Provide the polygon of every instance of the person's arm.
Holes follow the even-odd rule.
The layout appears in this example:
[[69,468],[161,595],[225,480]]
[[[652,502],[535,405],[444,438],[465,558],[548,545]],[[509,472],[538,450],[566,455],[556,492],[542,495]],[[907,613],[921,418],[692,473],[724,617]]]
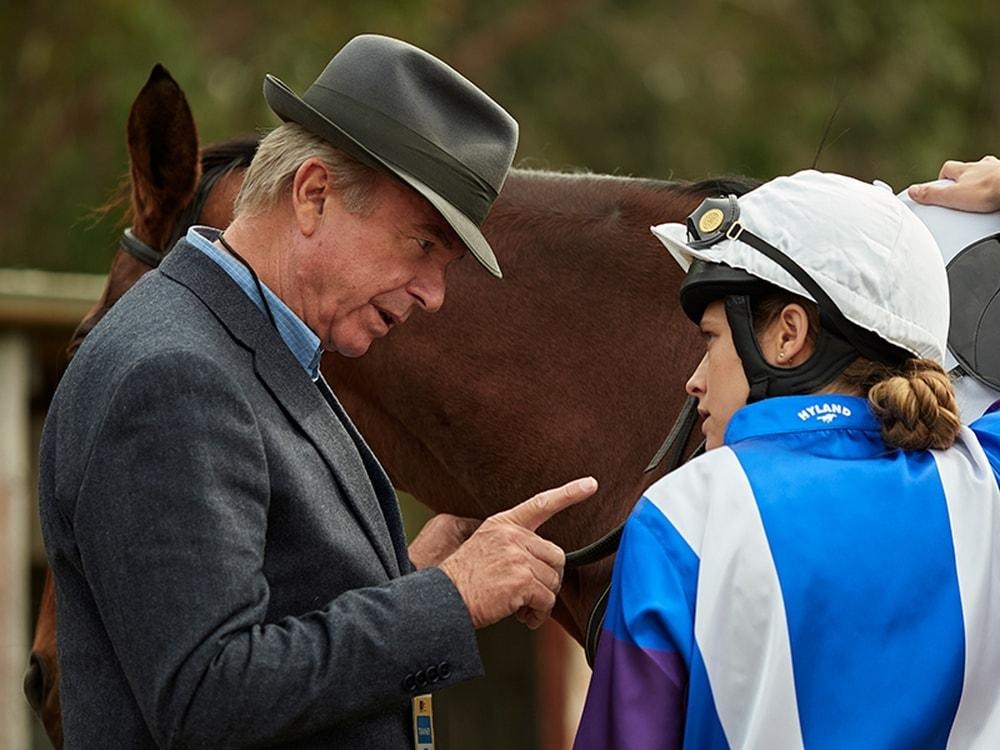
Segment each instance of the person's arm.
[[910,186],[907,192],[910,198],[919,203],[937,205],[949,208],[982,213],[987,213],[1000,210],[1000,160],[993,156],[986,156],[976,162],[945,161],[940,171],[938,178],[952,180],[951,184],[941,185],[923,183]]
[[628,521],[616,558],[611,593],[581,723],[575,741],[575,750],[637,750],[678,748],[682,747],[690,661],[693,650],[694,602],[698,565],[697,558],[677,531],[648,499],[642,498]]
[[[429,568],[380,585],[347,592],[331,601],[317,601],[315,611],[266,623],[270,593],[263,567],[270,489],[264,443],[253,410],[235,380],[210,360],[187,353],[161,352],[143,360],[121,381],[93,440],[72,520],[84,572],[128,682],[157,744],[165,746],[259,746],[306,734],[378,711],[401,711],[413,694],[402,683],[415,670],[444,663],[436,689],[482,673],[472,624],[459,591],[439,568]],[[349,563],[331,558],[329,565]]]

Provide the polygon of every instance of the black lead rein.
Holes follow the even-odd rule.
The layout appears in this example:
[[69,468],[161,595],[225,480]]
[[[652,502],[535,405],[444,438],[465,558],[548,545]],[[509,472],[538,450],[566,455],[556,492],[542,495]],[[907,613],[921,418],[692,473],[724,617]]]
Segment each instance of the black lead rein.
[[[656,469],[667,458],[666,473],[674,470],[685,461],[702,453],[704,448],[703,441],[687,459],[682,459],[684,448],[697,421],[697,399],[689,396],[682,407],[676,421],[662,444],[644,471],[648,473]],[[566,567],[572,568],[584,566],[608,557],[617,551],[625,523],[623,522],[598,540],[582,548],[566,554]],[[588,665],[593,667],[596,650],[607,605],[610,589],[610,582],[591,609],[586,628],[584,646]]]

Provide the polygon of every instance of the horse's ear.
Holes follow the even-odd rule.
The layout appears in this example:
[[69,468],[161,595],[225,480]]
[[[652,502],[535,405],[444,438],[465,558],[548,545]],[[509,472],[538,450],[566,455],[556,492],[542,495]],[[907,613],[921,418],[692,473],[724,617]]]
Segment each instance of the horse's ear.
[[171,235],[178,216],[192,198],[200,175],[198,136],[189,105],[182,89],[162,65],[156,64],[130,110],[127,129],[135,229],[148,235],[147,243],[160,248]]

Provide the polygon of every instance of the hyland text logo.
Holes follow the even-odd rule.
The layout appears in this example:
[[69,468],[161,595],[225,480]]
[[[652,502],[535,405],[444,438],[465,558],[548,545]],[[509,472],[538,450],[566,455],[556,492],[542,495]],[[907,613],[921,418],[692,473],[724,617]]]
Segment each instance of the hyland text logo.
[[803,421],[807,421],[814,418],[826,424],[830,424],[840,415],[847,417],[851,416],[852,412],[850,408],[844,405],[836,403],[824,403],[812,405],[799,411],[796,415]]

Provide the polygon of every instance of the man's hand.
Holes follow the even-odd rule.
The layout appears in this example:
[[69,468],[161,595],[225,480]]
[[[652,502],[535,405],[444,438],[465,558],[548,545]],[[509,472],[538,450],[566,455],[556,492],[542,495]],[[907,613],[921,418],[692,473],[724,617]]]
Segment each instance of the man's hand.
[[561,585],[565,556],[561,548],[533,533],[539,526],[564,509],[592,495],[597,490],[597,482],[589,476],[541,493],[508,510],[487,518],[475,532],[450,556],[441,563],[440,567],[456,585],[470,614],[474,627],[479,628],[492,624],[512,614],[531,628],[537,628],[548,618]]
[[478,519],[461,517],[444,513],[433,516],[409,545],[409,557],[415,568],[420,569],[439,564],[457,550],[475,531],[483,522]]
[[993,156],[986,156],[976,162],[946,161],[940,170],[939,179],[949,179],[954,181],[947,185],[917,184],[908,188],[908,196],[918,203],[935,205],[972,212],[987,213],[1000,210],[1000,160]]

